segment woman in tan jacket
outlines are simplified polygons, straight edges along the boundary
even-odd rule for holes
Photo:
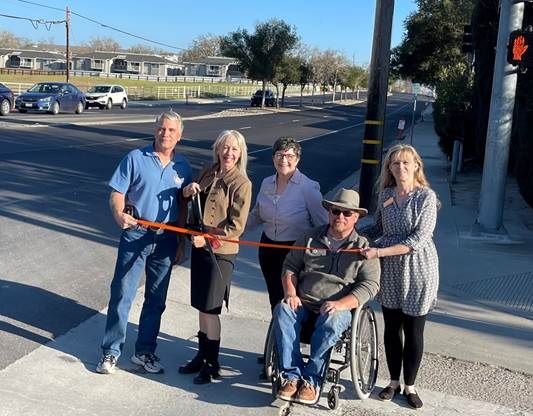
[[[228,306],[231,278],[235,260],[239,248],[238,244],[221,241],[219,247],[213,247],[217,265],[214,263],[206,245],[210,244],[204,237],[194,236],[192,240],[191,267],[191,305],[199,311],[199,345],[197,355],[189,362],[178,369],[181,374],[199,373],[194,379],[194,384],[204,384],[220,377],[218,360],[221,328],[219,317],[224,301]],[[224,130],[218,137],[213,145],[213,165],[201,173],[197,182],[193,182],[183,189],[184,198],[189,198],[198,194],[201,202],[204,225],[221,229],[225,232],[225,238],[235,240],[243,233],[251,204],[251,183],[246,174],[247,158],[247,146],[242,134],[234,130]]]

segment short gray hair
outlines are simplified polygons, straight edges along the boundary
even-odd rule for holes
[[[168,111],[163,112],[156,118],[156,122],[158,126],[160,126],[163,120],[167,119],[171,121],[176,121],[179,123],[180,129],[180,134],[183,130],[183,122],[181,116],[177,113],[172,110],[168,110]]]

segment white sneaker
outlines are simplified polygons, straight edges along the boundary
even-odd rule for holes
[[[116,368],[117,359],[116,357],[109,353],[105,353],[101,358],[96,368],[96,372],[97,372],[101,374],[110,374],[114,373]]]
[[[164,373],[164,367],[160,363],[160,359],[156,355],[152,353],[144,354],[139,354],[135,353],[131,358],[131,361],[135,364],[144,367],[145,370],[150,373]]]

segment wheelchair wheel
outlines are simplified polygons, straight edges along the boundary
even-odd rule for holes
[[[377,379],[378,365],[378,352],[377,329],[375,315],[372,309],[367,305],[356,310],[352,317],[352,326],[350,348],[350,364],[353,384],[356,394],[359,399],[365,399],[369,397]]]
[[[273,342],[272,344],[271,353],[270,357],[271,357],[270,375],[269,373],[268,375],[270,382],[271,380],[272,388],[271,392],[273,400],[277,399],[279,390],[281,387],[281,378],[277,360],[277,350]]]
[[[275,337],[273,327],[273,321],[271,320],[268,330],[265,342],[264,349],[264,374],[267,381],[271,381],[274,369],[276,357],[275,350]]]
[[[329,392],[327,398],[328,407],[332,410],[336,410],[338,408],[339,402],[339,391],[341,389],[337,386],[333,386]]]

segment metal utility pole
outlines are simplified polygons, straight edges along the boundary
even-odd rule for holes
[[[70,19],[71,15],[68,5],[66,8],[66,18],[65,22],[66,26],[66,80],[67,84],[69,82],[70,68],[70,42],[69,38],[70,26]]]
[[[507,48],[510,32],[521,28],[522,24],[524,7],[524,3],[516,3],[512,0],[501,0],[500,5],[500,12],[494,71],[484,162],[479,208],[479,214],[477,222],[483,230],[490,232],[500,231],[502,224],[503,211],[511,134],[517,79],[517,71],[514,66],[506,62]]]
[[[411,146],[413,143],[413,138],[415,122],[416,111],[417,103],[417,94],[415,93],[414,95],[411,122],[410,141]]]
[[[367,98],[367,107],[361,164],[361,171],[359,189],[361,200],[361,206],[367,208],[371,212],[375,211],[376,199],[374,193],[374,185],[380,172],[383,142],[385,114],[388,84],[392,22],[394,7],[394,0],[377,0],[375,18],[373,42]]]

